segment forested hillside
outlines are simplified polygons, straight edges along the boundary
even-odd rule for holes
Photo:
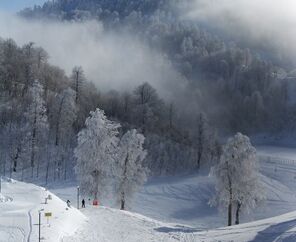
[[[77,144],[76,134],[84,127],[84,123],[90,112],[98,107],[102,108],[110,118],[121,122],[121,133],[131,128],[136,128],[147,137],[145,147],[149,151],[145,162],[155,175],[171,174],[193,168],[198,169],[201,163],[210,157],[213,161],[217,158],[220,147],[203,114],[196,117],[197,129],[196,133],[192,132],[180,125],[173,105],[162,100],[152,86],[146,83],[134,88],[130,93],[120,93],[113,91],[106,93],[100,93],[92,83],[87,80],[81,67],[74,67],[71,77],[66,76],[63,70],[48,64],[48,56],[45,50],[30,43],[19,48],[12,39],[0,41],[0,56],[1,104],[0,108],[1,116],[1,171],[11,176],[13,172],[19,172],[23,179],[38,177],[41,167],[46,180],[65,179],[73,174],[73,169],[74,162],[73,151]],[[198,137],[197,141],[192,137]]]
[[[1,121],[0,125],[2,166],[2,173],[10,173],[30,170],[30,176],[38,176],[41,165],[46,172],[46,180],[65,179],[71,174],[74,162],[73,151],[77,144],[76,136],[83,127],[88,114],[98,107],[104,110],[108,118],[121,123],[121,135],[129,129],[135,128],[146,137],[144,145],[148,152],[145,163],[155,175],[169,174],[209,167],[218,160],[221,152],[219,137],[239,131],[249,135],[261,133],[279,133],[286,130],[294,131],[295,103],[292,92],[294,75],[277,66],[251,49],[243,48],[237,43],[227,41],[195,22],[182,18],[182,12],[187,8],[190,1],[170,0],[142,0],[138,1],[118,0],[59,0],[46,2],[43,6],[23,10],[20,14],[23,18],[36,19],[46,19],[57,21],[77,21],[82,22],[94,19],[102,23],[106,31],[114,31],[134,36],[168,59],[174,68],[181,76],[185,91],[175,90],[173,99],[162,98],[153,86],[146,82],[127,91],[116,90],[104,91],[90,82],[82,67],[73,67],[72,75],[67,76],[63,70],[48,63],[48,55],[45,50],[30,43],[20,47],[11,39],[0,41],[0,78],[1,86],[0,113]],[[28,176],[28,172],[24,172],[24,176]]]
[[[188,91],[186,101],[175,100],[176,105],[182,109],[182,116],[194,113],[204,112],[212,125],[224,131],[242,131],[248,134],[252,134],[260,132],[278,132],[294,126],[291,122],[295,105],[290,99],[288,88],[291,84],[291,79],[285,70],[276,66],[263,54],[250,49],[240,47],[240,43],[236,43],[219,37],[197,23],[184,18],[182,14],[190,6],[191,0],[182,1],[178,0],[173,1],[169,0],[134,1],[122,0],[107,1],[101,0],[89,0],[85,1],[75,0],[67,1],[59,0],[57,1],[49,1],[42,6],[24,10],[21,15],[31,18],[42,18],[59,19],[63,21],[71,20],[82,21],[94,18],[102,22],[106,29],[128,32],[140,37],[155,49],[169,57],[175,68],[184,76]],[[193,110],[189,107],[183,107],[192,102],[197,103],[197,110]]]

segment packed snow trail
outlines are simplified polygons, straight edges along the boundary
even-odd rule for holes
[[[150,241],[161,242],[171,242],[180,241],[180,235],[183,233],[191,233],[196,231],[195,229],[179,225],[172,225],[163,223],[138,214],[104,207],[90,207],[81,210],[89,219],[73,236],[63,238],[63,242],[141,242],[146,242]]]
[[[42,217],[41,228],[41,237],[47,241],[58,242],[63,236],[72,234],[84,221],[86,219],[84,215],[74,208],[67,210],[64,202],[43,188],[30,184],[19,182],[13,180],[2,182],[2,196],[12,198],[7,201],[0,203],[0,242],[33,242],[38,241],[38,225],[39,221],[38,212],[41,208],[45,210],[41,212]],[[53,217],[49,219],[49,223],[48,225],[44,214],[46,212],[52,212]],[[53,198],[45,205],[45,199],[49,195]]]

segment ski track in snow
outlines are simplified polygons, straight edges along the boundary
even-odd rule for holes
[[[140,233],[139,237],[134,238],[125,230],[131,230],[121,225],[121,230],[117,231],[113,228],[108,230],[107,225],[116,226],[116,223],[109,220],[110,218],[118,219],[120,211],[113,210],[114,214],[109,214],[107,218],[95,220],[103,229],[108,234],[100,238],[93,235],[92,240],[87,240],[86,235],[92,232],[90,231],[82,233],[83,229],[76,235],[77,240],[71,236],[66,242],[72,241],[110,241],[114,242],[129,241],[173,241],[192,242],[196,241],[215,242],[246,242],[275,241],[296,242],[294,232],[289,230],[295,227],[294,220],[280,222],[273,225],[273,222],[258,221],[257,224],[244,224],[242,229],[234,225],[231,229],[225,228],[201,231],[203,226],[212,220],[218,219],[218,223],[212,223],[214,226],[221,223],[221,216],[225,221],[224,215],[214,214],[209,214],[205,216],[200,216],[204,212],[200,212],[192,222],[189,218],[186,223],[194,225],[192,228],[185,225],[167,224],[154,224],[144,223],[140,232],[134,228],[130,229],[136,233]],[[132,210],[152,217],[157,218],[166,213],[166,222],[178,222],[178,219],[170,216],[170,209],[180,211],[177,207],[184,202],[189,209],[194,203],[198,206],[202,202],[205,209],[205,214],[209,212],[205,205],[212,193],[211,182],[208,177],[178,177],[173,181],[166,181],[161,178],[147,184],[137,196]],[[268,191],[268,198],[266,211],[261,212],[262,208],[256,210],[252,219],[265,218],[269,217],[269,212],[272,216],[291,211],[296,210],[295,188],[291,190],[290,183],[286,183],[287,178],[278,176],[283,173],[294,175],[295,168],[285,164],[273,164],[263,162],[261,169],[262,171],[266,165],[268,169],[267,174],[262,175],[262,179]],[[106,216],[104,210],[98,210],[102,212],[98,216]],[[275,165],[281,173],[273,171]],[[110,236],[113,232],[121,237]],[[193,207],[189,212],[199,209]],[[148,228],[154,227],[151,232]],[[87,216],[93,217],[94,213]],[[89,227],[94,227],[90,222]],[[179,203],[175,207],[174,203]],[[273,230],[278,230],[277,234]],[[186,216],[185,212],[182,217]],[[198,225],[196,228],[194,224]]]
[[[31,214],[32,210],[31,208],[28,212],[29,224],[29,230],[27,238],[27,242],[30,242],[30,240],[32,232],[32,215]]]

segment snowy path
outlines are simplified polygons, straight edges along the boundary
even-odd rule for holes
[[[195,232],[195,229],[178,225],[173,225],[165,224],[138,214],[109,208],[102,207],[92,208],[83,209],[83,213],[89,218],[89,221],[71,237],[65,237],[62,242],[130,242],[144,242],[148,241],[167,242],[165,241],[171,242],[180,241],[180,237],[185,233],[190,233]]]

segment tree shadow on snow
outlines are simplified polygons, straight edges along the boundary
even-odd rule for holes
[[[254,239],[249,242],[269,242],[273,241],[280,242],[295,242],[296,240],[296,234],[294,233],[290,235],[286,236],[285,235],[286,232],[296,226],[296,219],[292,220],[277,224],[271,226],[262,231],[258,232],[258,233]]]
[[[179,233],[177,232],[186,233],[191,233],[203,231],[201,229],[197,229],[183,226],[177,226],[175,227],[162,227],[156,228],[153,230],[163,233],[172,233],[170,232]]]
[[[209,206],[206,201],[201,201],[200,204],[190,208],[184,208],[174,212],[171,216],[172,217],[176,219],[190,220],[194,220],[197,218],[203,218],[212,216],[218,214],[218,210],[216,208],[212,207]]]
[[[296,240],[296,234],[293,232],[294,233],[288,236],[285,236],[285,237],[275,241],[278,242],[295,242]]]

